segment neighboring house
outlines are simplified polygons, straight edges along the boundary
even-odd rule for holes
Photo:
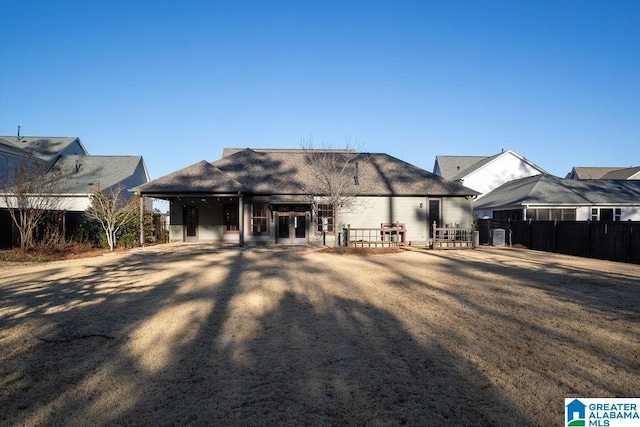
[[[56,196],[59,201],[59,207],[66,212],[65,218],[68,232],[79,220],[80,214],[90,206],[90,197],[98,189],[107,189],[121,185],[125,190],[149,181],[148,172],[141,156],[90,156],[78,137],[11,137],[1,136],[0,141],[0,185],[0,192],[10,190],[9,171],[23,163],[32,164],[39,164],[51,173],[60,175]],[[15,230],[4,200],[0,196],[0,247],[6,247],[16,243],[17,234]],[[151,209],[149,200],[146,208]],[[125,191],[125,195],[133,196]]]
[[[565,177],[568,179],[612,179],[635,180],[640,180],[640,166],[636,167],[623,168],[617,167],[573,167],[571,172]]]
[[[490,157],[470,156],[437,156],[434,165],[434,174],[441,176],[451,181],[457,182],[480,193],[478,199],[506,182],[525,177],[546,173],[543,169],[511,150],[507,150]]]
[[[548,220],[569,221],[577,220],[612,221],[640,220],[640,181],[626,180],[585,180],[563,179],[548,174],[544,174],[508,182],[485,196],[474,204],[474,210],[479,218]]]
[[[353,228],[380,228],[382,223],[403,223],[406,229],[406,241],[410,244],[427,244],[431,236],[431,224],[458,224],[465,227],[472,227],[472,200],[476,192],[388,155],[380,153],[348,153],[354,157],[347,192],[358,192],[353,209],[328,204],[322,188],[314,178],[308,158],[309,151],[302,149],[225,149],[221,159],[211,163],[203,161],[131,189],[138,194],[170,201],[170,241],[230,242],[240,244],[304,244],[321,242],[324,231],[327,243],[333,243],[347,223]],[[344,155],[346,150],[318,150],[332,156]]]

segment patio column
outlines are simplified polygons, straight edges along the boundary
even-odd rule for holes
[[[239,245],[242,246],[244,245],[244,206],[242,194],[239,191],[238,195],[239,225]]]
[[[139,243],[140,247],[143,247],[145,242],[144,237],[144,196],[140,195],[139,201],[140,200],[139,208],[140,214],[140,241]]]

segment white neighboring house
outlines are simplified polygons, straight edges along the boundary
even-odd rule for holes
[[[494,189],[507,182],[517,179],[546,173],[542,168],[511,150],[507,150],[489,157],[475,156],[436,156],[433,173],[481,193],[477,198],[479,199]]]
[[[587,180],[563,179],[547,174],[542,174],[508,182],[493,191],[474,204],[474,211],[484,213],[491,218],[501,220],[512,219],[516,220],[529,219],[535,221],[555,220],[560,221],[628,221],[640,221],[640,180],[619,180],[591,179]]]
[[[99,189],[108,189],[119,185],[123,187],[125,196],[131,197],[133,194],[125,190],[150,181],[142,156],[90,156],[78,137],[48,137],[0,136],[0,183],[7,182],[11,169],[18,166],[22,163],[43,165],[47,170],[61,173],[63,177],[58,184],[59,194],[55,194],[60,200],[59,206],[67,212],[66,219],[69,226],[77,223],[79,216],[90,206],[90,197]],[[0,196],[0,246],[8,247],[15,243],[15,230],[4,200]],[[145,208],[150,211],[152,200],[145,200]]]

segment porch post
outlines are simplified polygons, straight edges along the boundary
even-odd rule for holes
[[[140,221],[140,241],[139,243],[140,247],[144,247],[144,196],[140,195],[139,201]]]
[[[238,208],[239,210],[239,246],[243,246],[244,244],[244,206],[242,194],[239,191],[238,196],[239,204]]]

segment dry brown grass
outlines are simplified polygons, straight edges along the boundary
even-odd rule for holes
[[[564,396],[640,396],[639,334],[640,266],[597,261],[522,250],[407,251],[379,256],[343,256],[300,248],[223,249],[210,246],[162,245],[125,254],[28,266],[0,266],[0,425],[169,425],[348,424],[399,425],[562,425]]]

